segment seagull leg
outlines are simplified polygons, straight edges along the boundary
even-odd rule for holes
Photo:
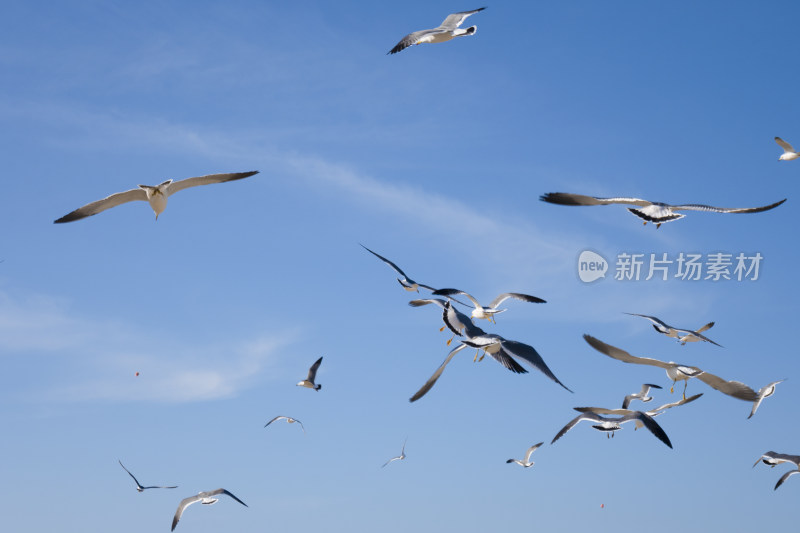
[[[683,400],[687,399],[686,398],[686,394],[685,396],[687,385],[688,387],[688,380],[689,379],[685,380],[685,385],[683,393]]]
[[[474,357],[473,362],[476,362],[477,360],[477,358],[480,352],[480,350],[476,350],[476,353]]]
[[[662,223],[657,223],[656,225],[657,229],[659,229],[661,224]]]
[[[674,386],[676,382],[677,381],[673,381],[673,384],[671,388],[670,389],[670,393],[674,393]]]
[[[446,326],[443,326],[440,328],[439,329],[440,332],[444,331],[444,330]]]
[[[486,354],[485,351],[478,360],[478,362],[481,362],[484,358]]]

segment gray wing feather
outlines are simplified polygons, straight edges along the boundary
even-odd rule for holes
[[[507,299],[512,298],[523,301],[531,303],[546,303],[546,301],[540,298],[534,296],[518,293],[503,293],[496,297],[489,305],[490,308],[494,309],[504,301]]]
[[[593,348],[610,357],[627,363],[640,364],[655,366],[666,369],[672,366],[670,363],[666,363],[655,359],[634,356],[625,351],[605,343],[589,335],[584,334],[584,338]]]
[[[466,347],[466,345],[462,344],[451,350],[442,364],[437,369],[424,385],[411,397],[409,401],[413,402],[424,396],[435,384],[443,372],[448,363],[450,362],[454,355]]]
[[[573,392],[560,381],[553,373],[546,364],[543,359],[534,348],[526,344],[515,341],[504,340],[501,344],[501,352],[505,351],[514,356],[523,359],[532,365],[548,377],[570,392]]]
[[[167,192],[168,196],[187,188],[203,185],[228,182],[245,178],[255,175],[259,171],[251,171],[249,172],[215,174],[203,176],[187,178],[182,180],[174,181],[167,187]]]
[[[468,11],[460,12],[448,15],[439,27],[441,29],[453,30],[459,27],[463,22],[466,18],[473,14],[481,11],[485,9],[485,6],[477,9]]]
[[[717,390],[725,394],[741,400],[750,401],[756,401],[758,398],[758,393],[745,384],[737,381],[727,381],[717,376],[703,371],[697,378]]]
[[[568,193],[557,192],[555,193],[547,193],[540,196],[540,200],[545,202],[563,205],[589,206],[594,205],[623,204],[635,205],[644,207],[652,204],[652,202],[643,199],[623,197],[601,198]]]
[[[794,474],[800,473],[800,469],[796,469],[798,470],[793,470],[789,471],[784,474],[783,475],[776,484],[774,488],[774,490],[775,490],[785,482],[788,478]]]
[[[670,207],[674,211],[682,210],[701,211],[723,213],[755,213],[770,210],[784,203],[786,199],[765,206],[750,208],[723,208],[699,204],[687,204]]]
[[[313,382],[314,382],[317,372],[318,369],[321,364],[323,357],[320,357],[310,368],[308,374],[307,380]]]
[[[784,152],[789,152],[791,153],[796,152],[795,151],[791,144],[790,144],[783,140],[779,137],[775,137],[774,139],[776,143],[780,145],[782,149],[783,147]]]
[[[60,218],[54,221],[54,223],[64,223],[73,221],[97,214],[103,211],[122,204],[133,201],[147,201],[147,194],[143,189],[137,188],[126,191],[113,194],[101,200],[95,201],[75,210]]]

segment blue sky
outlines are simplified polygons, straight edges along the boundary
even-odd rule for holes
[[[250,505],[246,510],[232,501],[186,511],[178,531],[365,531],[539,529],[550,531],[629,530],[645,522],[650,531],[747,531],[790,528],[795,520],[796,478],[771,490],[785,468],[750,467],[766,450],[800,454],[798,429],[792,425],[800,369],[792,340],[800,254],[791,237],[800,162],[779,163],[774,135],[800,146],[796,56],[799,7],[793,2],[699,2],[694,5],[608,2],[496,3],[467,20],[479,26],[476,36],[385,55],[405,33],[435,26],[449,13],[480,6],[447,2],[128,2],[88,1],[48,5],[6,1],[6,27],[0,39],[0,138],[6,170],[0,264],[0,410],[3,422],[0,474],[10,488],[0,502],[0,528],[7,531],[166,531],[180,498],[223,486]],[[535,371],[517,377],[490,360],[472,364],[468,351],[453,360],[432,392],[412,405],[408,401],[449,352],[437,310],[412,308],[390,269],[359,247],[359,242],[394,261],[420,283],[467,290],[483,301],[510,290],[546,298],[544,306],[510,302],[496,324],[480,327],[535,347],[572,395]],[[675,449],[628,427],[612,439],[581,425],[551,446],[549,442],[580,405],[616,406],[645,381],[665,386],[648,407],[675,400],[663,371],[614,362],[585,345],[584,332],[639,355],[690,364],[755,387],[788,377],[749,421],[750,406],[693,381],[687,389],[704,397],[659,418]],[[576,257],[588,248],[613,261],[619,253],[759,253],[764,257],[758,281],[579,281]],[[774,211],[751,215],[693,214],[655,230],[619,207],[562,207],[537,200],[551,191],[745,208],[790,199]],[[187,190],[175,196],[157,222],[147,204],[128,204],[78,222],[55,226],[52,221],[86,203],[137,185],[206,174],[251,170],[261,174],[239,182]],[[681,346],[625,312],[655,315],[681,328],[717,322],[707,335],[726,348],[706,344]],[[294,387],[321,354],[320,392]],[[179,489],[136,493],[118,458],[145,484],[177,484]],[[531,470],[504,464],[541,440]],[[308,435],[289,425],[262,426],[279,413],[303,420]],[[380,469],[408,437],[405,460]]]

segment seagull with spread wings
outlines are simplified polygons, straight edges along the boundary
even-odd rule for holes
[[[576,194],[558,192],[541,195],[540,200],[554,204],[576,206],[585,206],[619,204],[635,205],[637,208],[627,208],[631,213],[644,220],[645,225],[649,222],[655,223],[657,229],[663,223],[682,218],[686,216],[675,211],[700,211],[720,213],[754,213],[766,211],[777,207],[786,201],[786,199],[765,206],[750,208],[722,208],[699,204],[689,204],[673,205],[636,198],[623,197],[601,198]]]
[[[433,292],[433,291],[437,290],[432,287],[417,282],[407,276],[396,264],[373,251],[363,245],[360,245],[366,250],[371,253],[389,266],[403,278],[397,278],[397,280],[406,291],[413,292],[419,292],[419,287],[424,288]]]
[[[387,462],[382,465],[382,468],[386,466],[390,463],[397,460],[403,460],[407,457],[406,456],[404,452],[404,448],[407,441],[407,438],[406,438],[402,447],[401,454],[388,460]]]
[[[490,303],[488,307],[483,306],[471,295],[467,292],[451,288],[447,288],[434,291],[433,295],[449,297],[456,294],[462,294],[473,303],[474,307],[471,313],[472,318],[489,320],[495,323],[494,315],[502,312],[506,309],[498,309],[498,306],[507,299],[511,298],[531,303],[547,303],[543,299],[530,295],[518,293],[504,293],[499,295]]]
[[[121,462],[121,460],[117,460],[122,467],[130,476],[135,481],[136,485],[136,489],[138,492],[142,492],[147,489],[161,488],[162,489],[170,489],[177,488],[177,486],[142,486],[135,477]]]
[[[535,463],[529,460],[531,457],[534,451],[544,444],[541,442],[534,445],[529,448],[528,449],[523,460],[513,459],[508,459],[505,463],[515,463],[526,468],[532,467]]]
[[[590,413],[598,415],[627,415],[637,412],[624,407],[621,409],[611,409],[595,407],[579,407],[574,410],[584,413]],[[686,404],[694,401],[701,397],[704,393],[700,393],[675,402],[669,403],[645,412],[645,414],[651,417],[655,417],[661,414],[670,408]],[[635,420],[635,430],[641,428],[645,424],[640,420]]]
[[[551,445],[555,442],[580,422],[584,420],[588,420],[595,423],[592,427],[600,431],[608,432],[607,436],[613,436],[615,431],[620,430],[622,424],[632,421],[638,421],[660,440],[669,447],[673,448],[667,435],[651,416],[641,411],[628,411],[627,413],[615,418],[605,417],[588,410],[586,410],[565,425],[552,440]],[[575,408],[576,410],[589,409],[597,409],[595,408]]]
[[[138,201],[147,201],[154,212],[157,220],[159,215],[165,210],[168,197],[184,189],[196,186],[234,181],[249,177],[258,173],[258,171],[251,172],[216,174],[189,178],[176,181],[171,179],[154,186],[146,185],[140,185],[135,189],[113,194],[103,199],[88,204],[54,221],[54,223],[63,223],[70,222],[94,215],[127,202]]]
[[[643,384],[640,392],[627,395],[624,398],[622,406],[622,409],[627,409],[630,404],[633,400],[639,400],[646,403],[652,401],[652,397],[648,396],[651,388],[659,389],[663,388],[661,386],[653,384]]]
[[[480,328],[474,325],[471,319],[454,307],[449,300],[435,298],[429,299],[418,299],[409,301],[409,305],[413,307],[418,307],[431,304],[438,306],[442,309],[442,318],[445,325],[440,328],[440,332],[447,328],[453,332],[453,336],[445,344],[450,345],[455,336],[465,336],[470,337],[484,334],[485,332]]]
[[[760,389],[757,394],[758,396],[756,400],[754,401],[752,409],[748,419],[752,417],[755,414],[763,399],[773,395],[775,393],[776,385],[786,380],[782,379],[771,383]]]
[[[681,379],[685,382],[683,396],[684,400],[689,378],[696,378],[725,394],[741,400],[753,402],[757,400],[758,393],[743,383],[736,381],[727,381],[717,376],[693,366],[682,365],[672,362],[665,362],[651,358],[634,356],[625,351],[601,341],[589,335],[584,335],[584,339],[596,350],[612,358],[628,363],[639,364],[659,367],[665,370],[669,378],[674,383],[669,392],[674,392],[674,384]]]
[[[264,428],[268,427],[272,423],[279,420],[284,419],[290,424],[294,423],[298,423],[305,435],[305,430],[302,422],[296,419],[286,416],[281,416],[275,417],[266,424],[265,424]]]
[[[246,504],[230,492],[223,488],[219,488],[211,491],[201,492],[194,496],[188,497],[182,500],[179,505],[173,519],[171,530],[174,530],[178,523],[186,507],[194,503],[199,502],[205,505],[212,505],[218,502],[218,498],[214,498],[215,495],[224,494],[232,498],[246,507],[248,507]]]
[[[783,148],[784,152],[779,158],[779,161],[788,161],[800,158],[800,152],[798,152],[788,143],[779,137],[775,136],[774,141]]]
[[[776,490],[792,475],[800,473],[800,456],[778,453],[773,451],[769,451],[762,455],[753,466],[754,468],[760,461],[772,467],[787,462],[793,463],[798,468],[785,472],[775,485],[774,490]]]
[[[714,326],[715,322],[711,322],[695,330],[691,330],[672,327],[656,317],[652,316],[633,313],[624,313],[632,316],[636,316],[644,318],[650,321],[656,331],[672,338],[676,338],[683,346],[688,342],[696,342],[701,341],[708,342],[717,346],[722,347],[722,346],[703,335],[702,333]]]
[[[477,12],[484,10],[485,6],[474,10],[460,12],[448,15],[439,27],[432,29],[423,30],[414,32],[407,35],[396,44],[387,54],[394,54],[401,51],[410,46],[426,43],[438,43],[445,42],[457,37],[472,35],[478,30],[476,25],[463,29],[459,28],[466,18]]]
[[[313,389],[317,391],[321,390],[321,384],[316,384],[315,380],[318,369],[321,364],[323,357],[320,357],[309,369],[308,374],[306,379],[301,381],[297,383],[297,386],[300,386]]]

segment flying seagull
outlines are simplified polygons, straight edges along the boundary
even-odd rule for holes
[[[377,257],[388,265],[400,275],[402,279],[398,278],[397,280],[406,291],[413,292],[419,292],[419,287],[421,287],[431,291],[436,291],[433,287],[419,283],[411,279],[394,263],[366,247],[361,245],[363,248]]]
[[[413,307],[418,307],[431,304],[438,306],[442,309],[442,318],[445,325],[440,328],[440,332],[446,328],[450,329],[454,335],[447,341],[447,345],[450,345],[455,336],[461,336],[466,335],[469,337],[486,333],[480,328],[474,325],[471,319],[462,313],[447,300],[433,298],[431,299],[418,299],[409,301],[409,305]]]
[[[800,456],[795,455],[783,454],[770,451],[762,455],[753,466],[755,466],[761,461],[772,467],[785,462],[793,463],[798,468],[785,472],[775,485],[774,490],[781,486],[788,478],[795,474],[800,473]]]
[[[648,365],[663,368],[674,385],[669,391],[673,392],[675,383],[679,380],[685,380],[685,386],[683,395],[685,399],[686,386],[690,378],[697,378],[720,392],[738,399],[755,402],[758,395],[755,391],[743,383],[736,381],[727,381],[717,376],[704,371],[697,367],[681,365],[673,362],[665,362],[650,358],[634,356],[616,347],[607,344],[589,335],[584,335],[584,339],[594,348],[600,352],[612,358],[628,363]]]
[[[482,306],[474,297],[466,292],[456,289],[448,288],[434,291],[432,295],[439,295],[449,297],[455,294],[461,294],[467,297],[473,303],[474,307],[471,313],[472,318],[489,320],[494,322],[494,315],[506,310],[497,308],[506,299],[512,298],[531,303],[547,303],[542,299],[534,296],[518,293],[503,293],[498,296],[486,307]]]
[[[630,404],[632,400],[639,400],[643,402],[650,402],[653,398],[648,396],[651,388],[659,389],[663,388],[658,385],[652,384],[643,384],[640,392],[627,395],[624,398],[622,406],[622,409],[627,409]]]
[[[216,174],[189,178],[177,181],[170,179],[156,186],[140,185],[135,189],[113,194],[103,199],[88,204],[54,221],[54,223],[63,223],[70,222],[94,215],[113,207],[129,202],[141,200],[149,203],[157,218],[165,210],[168,197],[177,192],[190,187],[232,181],[249,177],[258,173],[258,171],[251,172]]]
[[[752,409],[748,419],[752,417],[755,414],[763,399],[768,397],[774,394],[775,392],[776,385],[784,381],[786,379],[773,382],[760,389],[757,394],[758,396],[756,400],[754,401]]]
[[[550,193],[540,196],[540,200],[550,203],[562,205],[585,206],[597,205],[620,204],[634,205],[639,208],[627,208],[631,213],[647,222],[655,223],[657,228],[663,223],[683,218],[685,216],[674,211],[702,211],[720,213],[755,213],[770,210],[784,203],[786,199],[766,206],[751,208],[722,208],[699,204],[690,204],[674,205],[658,202],[652,202],[643,199],[623,197],[603,198],[575,194],[556,192],[558,193]]]
[[[177,488],[177,486],[148,486],[146,487],[141,485],[135,477],[121,462],[121,460],[118,460],[119,463],[128,474],[132,477],[136,484],[136,489],[138,492],[142,492],[147,489],[159,488],[166,489],[170,489]]]
[[[672,338],[676,338],[683,346],[688,342],[692,342],[705,341],[720,347],[722,346],[706,337],[701,333],[714,326],[715,322],[711,322],[695,330],[691,330],[672,327],[661,320],[653,316],[631,313],[624,313],[632,316],[636,316],[644,318],[650,321],[656,331]]]
[[[604,417],[593,412],[587,411],[580,414],[564,426],[553,439],[551,445],[576,425],[583,420],[588,420],[596,423],[592,427],[600,431],[609,432],[613,436],[614,432],[621,429],[621,424],[632,421],[639,421],[655,436],[670,448],[672,448],[671,442],[665,432],[655,421],[650,415],[640,411],[630,411],[626,414],[615,418]],[[580,410],[586,408],[575,408]]]
[[[321,389],[321,384],[316,384],[315,379],[317,371],[322,361],[323,357],[320,357],[310,368],[306,379],[299,382],[296,386],[303,386],[301,387],[311,388],[317,391]]]
[[[386,466],[390,463],[397,460],[403,460],[407,457],[406,456],[404,452],[404,448],[407,441],[407,437],[403,445],[400,455],[392,458],[382,465],[382,468]]]
[[[290,424],[297,422],[303,430],[303,431],[305,435],[305,430],[303,424],[299,420],[286,416],[277,416],[271,420],[264,426],[265,428],[274,422],[278,420],[285,419]]]
[[[779,158],[779,161],[788,161],[800,158],[800,152],[797,152],[792,146],[792,145],[783,140],[779,137],[774,137],[775,142],[783,148],[784,152]]]
[[[171,530],[174,530],[178,523],[186,507],[198,501],[205,505],[214,505],[219,500],[212,497],[221,493],[229,496],[247,508],[247,505],[230,492],[222,488],[205,492],[201,492],[194,496],[188,497],[181,501],[174,516]]]
[[[532,453],[542,445],[543,445],[543,441],[530,447],[527,451],[523,460],[513,459],[508,459],[505,463],[516,463],[523,467],[528,468],[536,464],[530,460]]]
[[[449,41],[456,37],[471,35],[477,31],[477,25],[464,29],[459,29],[459,27],[464,21],[469,16],[485,9],[485,6],[474,10],[460,12],[448,15],[439,27],[432,29],[418,31],[408,34],[395,45],[387,54],[394,54],[401,51],[410,46],[426,43],[439,43]]]
[[[618,409],[612,409],[593,407],[578,407],[574,410],[584,413],[590,413],[598,415],[627,415],[637,412],[626,408]],[[675,402],[669,403],[645,412],[645,414],[651,417],[655,417],[661,414],[666,410],[670,408],[686,404],[694,401],[701,397],[704,393],[700,393]],[[635,420],[635,430],[644,426],[641,420]]]

